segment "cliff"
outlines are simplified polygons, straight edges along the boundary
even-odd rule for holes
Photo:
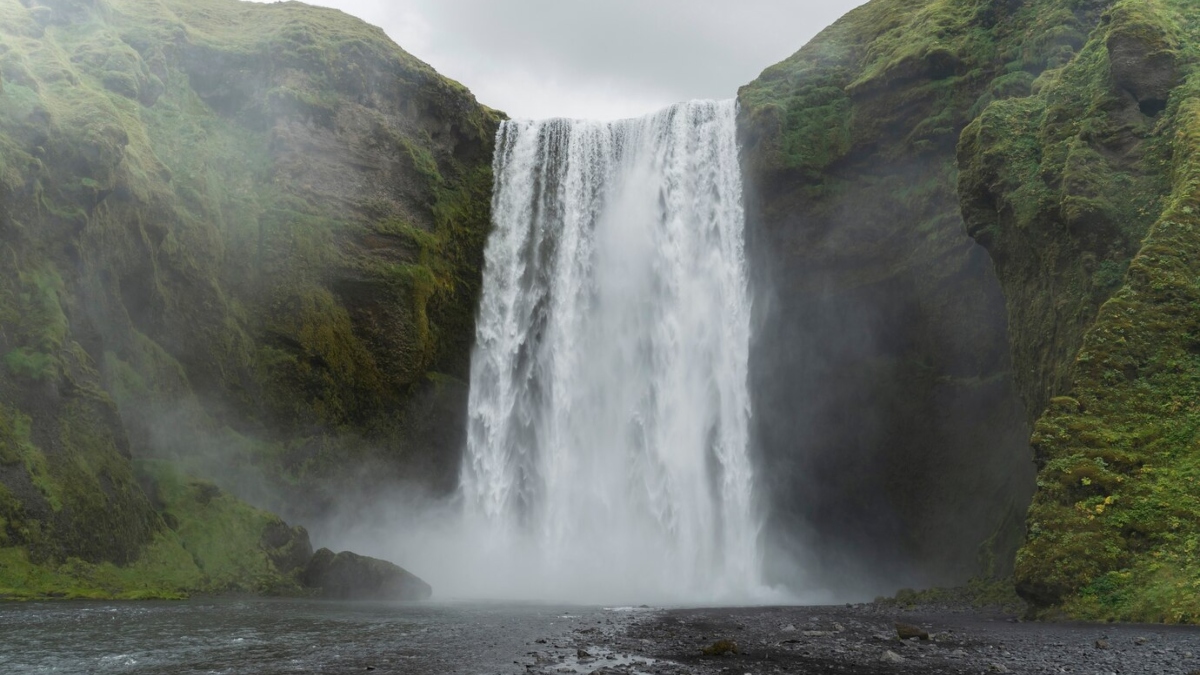
[[[260,590],[295,581],[280,547],[307,546],[307,535],[280,536],[278,519],[176,472],[216,478],[231,490],[297,518],[320,514],[348,486],[412,481],[444,490],[455,481],[474,313],[489,215],[492,145],[499,114],[477,104],[469,92],[399,49],[378,29],[335,11],[290,2],[265,5],[216,0],[0,0],[0,370],[0,554],[37,572],[83,579],[81,594],[122,594],[135,587],[118,579],[125,569],[186,570],[191,578],[159,577],[151,594],[229,585],[222,566],[245,553],[239,584]],[[248,544],[206,563],[198,549],[222,554],[178,514],[213,503],[202,529],[244,531]],[[0,580],[0,592],[40,593],[30,574]]]
[[[821,489],[831,474],[862,497],[848,520],[877,527],[875,539],[914,564],[942,567],[942,582],[970,574],[1014,572],[1018,591],[1037,608],[1093,619],[1192,621],[1200,619],[1194,549],[1200,504],[1195,504],[1195,286],[1196,132],[1194,65],[1200,8],[1181,0],[932,0],[877,0],[857,10],[740,92],[751,206],[751,243],[764,268],[763,351],[759,352],[761,450],[767,460],[800,452],[794,476],[812,476],[815,492],[777,490],[775,499],[813,528],[816,539],[854,550],[839,531],[847,524],[824,519],[836,502]],[[967,553],[982,542],[996,557],[972,569]],[[804,387],[813,372],[834,377],[832,386]],[[796,402],[813,402],[823,416],[795,414]],[[896,563],[879,561],[868,573],[893,574]],[[882,338],[838,340],[846,330]],[[899,525],[881,529],[881,513]]]
[[[960,132],[991,98],[1018,95],[1036,70],[1069,51],[1068,39],[1047,40],[1042,33],[1069,29],[1076,17],[1016,3],[877,0],[853,11],[788,60],[770,68],[739,93],[747,191],[748,243],[760,291],[751,383],[761,462],[769,468],[774,533],[811,530],[794,548],[821,552],[802,571],[848,591],[872,579],[879,593],[905,586],[959,584],[978,574],[1009,574],[1033,484],[1027,415],[1019,398],[1007,341],[1003,294],[987,252],[968,237],[960,212],[954,151]]]
[[[1200,162],[1197,65],[1200,10],[1193,1],[1125,1],[1110,3],[1076,57],[1062,67],[1042,73],[1028,98],[991,104],[963,135],[959,150],[963,204],[969,231],[991,251],[1007,295],[1014,353],[1035,424],[1033,442],[1039,472],[1038,491],[1028,516],[1029,538],[1016,559],[1017,588],[1039,607],[1059,607],[1080,618],[1183,622],[1200,622],[1200,568],[1195,553],[1200,531],[1200,503],[1194,486],[1200,464],[1195,397],[1200,365],[1197,359],[1197,265]]]

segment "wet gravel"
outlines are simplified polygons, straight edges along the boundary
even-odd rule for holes
[[[903,673],[955,674],[980,673],[1167,675],[1200,675],[1200,627],[1020,623],[1013,615],[945,606],[906,610],[881,604],[828,607],[783,607],[662,610],[646,607],[558,607],[541,605],[345,603],[229,599],[165,603],[60,603],[0,604],[0,674],[23,673],[146,675],[272,673],[362,673],[398,675],[661,675],[880,674]],[[909,625],[906,631],[929,639],[899,640],[896,622]]]
[[[642,673],[657,675],[708,674],[836,673],[870,675],[898,673],[963,674],[972,673],[1170,675],[1200,675],[1200,628],[1179,626],[1021,622],[1014,616],[970,609],[932,608],[908,610],[872,604],[855,606],[664,610],[642,610],[615,632],[575,628],[567,642],[540,653],[538,660],[524,664],[528,672],[615,675]],[[910,625],[927,633],[929,639],[899,640],[896,622]],[[728,653],[705,655],[704,649]],[[736,643],[736,653],[726,650]]]

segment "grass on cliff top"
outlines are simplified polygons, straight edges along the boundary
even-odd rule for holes
[[[1027,95],[1037,75],[1067,63],[1085,42],[1089,24],[1084,18],[1095,11],[1077,0],[1032,0],[1022,3],[1000,3],[989,0],[875,0],[849,13],[790,58],[765,70],[757,80],[738,91],[751,138],[761,136],[768,145],[755,153],[765,158],[769,170],[798,170],[810,180],[821,181],[828,168],[860,145],[888,158],[902,160],[941,147],[952,148],[959,130],[993,100]],[[909,130],[903,141],[876,148],[869,143],[902,128]]]
[[[218,47],[221,51],[256,56],[272,55],[296,59],[296,65],[327,65],[351,55],[360,56],[369,52],[397,59],[397,64],[407,69],[433,72],[430,67],[402,50],[381,29],[336,9],[314,6],[298,2],[250,3],[239,0],[104,0],[129,27],[126,38],[135,44],[171,44],[182,31],[194,42]]]

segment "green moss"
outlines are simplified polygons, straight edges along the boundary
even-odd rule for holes
[[[894,596],[877,598],[876,603],[885,606],[893,606],[911,609],[923,606],[967,605],[978,608],[998,609],[1007,613],[1020,614],[1026,611],[1027,605],[1017,593],[1012,578],[999,579],[987,576],[972,579],[964,586],[953,588],[937,588],[920,590],[902,589]]]
[[[62,488],[51,476],[46,457],[39,448],[34,445],[31,438],[31,418],[0,406],[0,462],[11,465],[18,464],[23,466],[33,485],[37,488],[52,510],[58,512],[63,509]]]
[[[186,478],[176,472],[170,464],[163,462],[141,462],[138,470],[151,478],[156,486],[156,496],[163,503],[162,512],[184,548],[191,556],[204,578],[203,588],[208,591],[298,592],[299,587],[295,579],[280,574],[261,543],[267,526],[280,522],[276,516],[254,508],[226,493],[210,482]]]
[[[118,567],[108,563],[96,565],[75,558],[56,566],[33,564],[24,548],[0,548],[0,599],[13,600],[64,599],[111,600],[183,599],[189,595],[187,589],[195,588],[200,577],[190,558],[168,535],[150,545],[141,561],[129,567]]]
[[[1049,103],[1042,138],[1045,158],[1038,174],[1052,184],[1059,176],[1066,192],[1059,206],[1075,249],[1108,258],[1066,296],[1082,303],[1101,303],[1073,358],[1060,365],[1063,383],[1054,388],[1071,396],[1051,399],[1032,436],[1040,465],[1039,490],[1029,514],[1029,539],[1017,558],[1017,581],[1023,593],[1042,607],[1060,607],[1076,617],[1098,620],[1200,622],[1196,590],[1200,585],[1196,554],[1200,541],[1200,507],[1194,486],[1200,475],[1200,417],[1189,403],[1200,379],[1200,365],[1194,345],[1200,332],[1195,310],[1200,299],[1196,268],[1200,171],[1200,108],[1194,104],[1200,82],[1190,64],[1162,116],[1136,131],[1144,153],[1138,165],[1116,165],[1102,153],[1105,138],[1130,137],[1124,111],[1131,105],[1115,100],[1105,52],[1131,33],[1155,50],[1180,48],[1177,35],[1200,36],[1200,14],[1191,3],[1126,1],[1113,7],[1109,28],[1099,31],[1079,58],[1039,94]],[[1027,227],[1052,227],[1054,219],[1042,214]],[[1189,52],[1182,61],[1194,65],[1197,55]]]
[[[27,272],[18,272],[15,279],[10,279],[6,291],[8,310],[3,313],[9,317],[6,327],[10,343],[17,346],[4,356],[5,365],[11,374],[34,380],[47,380],[56,377],[60,363],[58,353],[63,347],[68,331],[67,319],[60,302],[60,295],[64,290],[64,284],[57,271],[46,267],[35,267]]]
[[[128,455],[177,459],[191,473],[260,476],[288,497],[302,502],[368,457],[385,458],[399,476],[410,448],[421,448],[407,410],[432,369],[465,372],[490,202],[490,151],[499,114],[476,104],[469,92],[396,47],[382,31],[336,11],[294,4],[256,5],[224,0],[113,0],[68,22],[52,21],[56,9],[0,0],[0,351],[0,399],[7,434],[0,461],[13,466],[0,483],[16,499],[3,509],[5,545],[20,548],[48,580],[99,573],[67,564],[126,569],[152,541],[168,536],[134,479]],[[199,531],[202,514],[246,535],[204,559],[204,584],[177,583],[179,589],[234,587],[239,569],[247,572],[246,589],[287,586],[261,569],[262,552],[255,542],[246,558],[235,559],[264,515],[226,502],[216,513],[196,514],[192,548],[218,546],[216,533]]]

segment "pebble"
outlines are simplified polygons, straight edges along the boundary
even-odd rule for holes
[[[622,655],[634,653],[646,638],[656,638],[645,654],[658,660],[649,668],[623,663],[617,666],[621,675],[641,672],[650,675],[738,675],[748,669],[756,675],[815,672],[886,675],[914,672],[942,675],[950,673],[1048,675],[1059,672],[1074,675],[1186,675],[1200,664],[1190,659],[1193,652],[1200,653],[1200,630],[1172,627],[1150,636],[1140,632],[1146,628],[1116,624],[1090,626],[1046,623],[1021,623],[969,609],[937,613],[863,605],[848,608],[806,608],[675,610],[635,622],[626,633],[610,633],[600,647]],[[749,647],[745,653],[701,658],[695,647],[729,635],[735,629],[744,631],[739,642]],[[937,627],[936,641],[899,640],[899,633],[889,631],[898,618],[912,626]],[[535,671],[535,675],[553,673],[548,669]],[[589,669],[576,672],[598,674]]]

